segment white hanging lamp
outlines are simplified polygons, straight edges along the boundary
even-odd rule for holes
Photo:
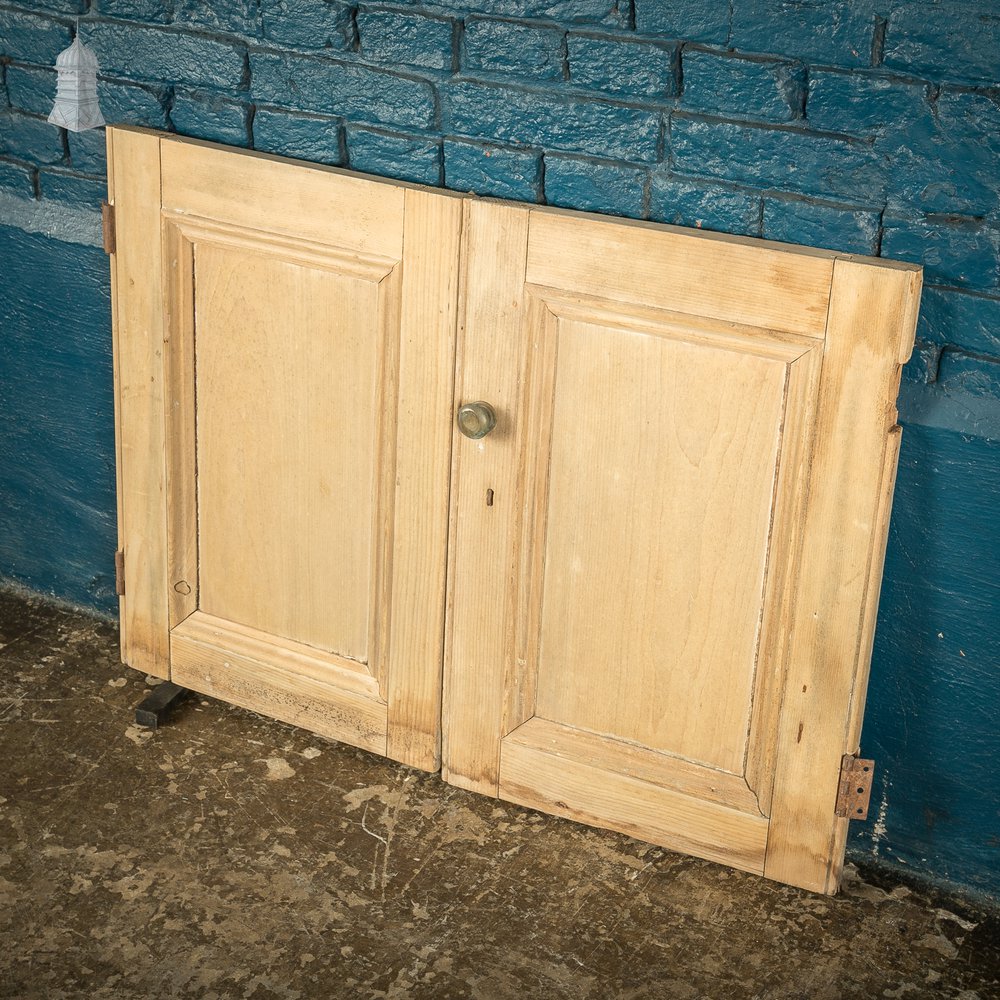
[[[78,29],[76,37],[70,46],[58,54],[56,61],[57,74],[57,91],[53,108],[48,118],[51,124],[76,132],[102,126],[106,123],[98,104],[97,87],[98,60],[92,51],[82,44]]]

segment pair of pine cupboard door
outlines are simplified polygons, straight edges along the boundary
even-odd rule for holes
[[[138,669],[444,776],[449,782],[812,889],[837,889],[848,820],[834,815],[842,755],[857,750],[898,439],[894,403],[900,367],[911,349],[920,270],[879,261],[458,196],[137,130],[109,129],[109,179],[117,232],[113,263],[119,444],[119,521],[126,576],[121,608],[123,661]],[[457,405],[485,400],[498,418],[485,438],[465,438],[455,427]]]

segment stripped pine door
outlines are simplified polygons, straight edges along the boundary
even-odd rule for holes
[[[842,754],[856,752],[899,433],[894,406],[900,367],[911,350],[921,274],[918,268],[642,224],[493,203],[466,202],[456,401],[488,403],[496,413],[496,427],[482,439],[454,438],[448,617],[445,651],[444,776],[452,783],[812,889],[834,892],[839,882],[847,820],[835,815]]]
[[[122,614],[123,660],[139,669],[425,769],[439,765],[440,699],[452,391],[461,200],[355,175],[133,130],[109,129],[110,186],[116,219],[115,288],[121,545],[126,567]]]
[[[112,249],[123,661],[138,669],[428,770],[440,766],[450,782],[823,892],[838,887],[848,820],[834,813],[843,755],[857,752],[899,436],[895,407],[900,367],[912,348],[921,272],[909,265],[457,196],[136,129],[107,130],[116,247]]]

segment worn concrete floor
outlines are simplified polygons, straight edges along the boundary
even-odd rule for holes
[[[148,684],[118,662],[115,627],[105,622],[0,590],[0,996],[22,998],[442,998],[810,998],[988,998],[1000,996],[1000,955],[996,918],[964,906],[951,908],[903,887],[876,887],[851,874],[838,898],[819,897],[606,833],[475,796],[363,752],[207,699],[189,701],[170,726],[151,733],[133,725],[133,710]]]

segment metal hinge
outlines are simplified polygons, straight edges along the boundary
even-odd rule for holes
[[[116,253],[115,214],[115,210],[113,205],[106,201],[102,201],[101,209],[102,217],[103,248],[106,253],[110,255]]]
[[[115,591],[118,596],[123,596],[125,593],[125,559],[123,550],[117,550],[114,557],[115,575]]]
[[[870,800],[875,761],[871,759],[863,759],[849,754],[842,757],[840,780],[836,809],[837,816],[860,820],[867,819]]]

